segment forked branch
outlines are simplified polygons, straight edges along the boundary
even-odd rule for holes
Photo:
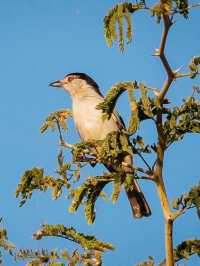
[[[175,77],[175,75],[169,64],[169,63],[165,55],[165,50],[166,42],[168,34],[170,28],[173,24],[171,20],[167,14],[163,15],[163,20],[164,26],[163,33],[161,38],[160,47],[157,52],[157,53],[155,54],[159,56],[164,67],[166,71],[167,75],[167,79],[164,84],[162,89],[159,94],[158,97],[159,102],[162,103],[163,100],[169,88]]]
[[[165,220],[165,242],[166,264],[168,266],[174,266],[173,247],[173,236],[172,238],[173,224],[172,213],[170,209],[167,195],[163,178],[163,168],[164,154],[166,146],[166,139],[165,135],[163,131],[163,117],[162,113],[163,103],[164,98],[168,91],[172,83],[175,78],[175,75],[169,64],[169,63],[165,55],[165,50],[166,42],[169,30],[172,25],[172,22],[167,14],[163,14],[162,18],[163,18],[164,27],[163,32],[160,43],[160,47],[157,51],[157,56],[159,56],[167,75],[167,79],[166,79],[160,92],[157,97],[158,111],[156,120],[157,134],[158,138],[157,155],[157,160],[155,170],[155,174],[154,174],[158,192],[162,207],[163,213]]]

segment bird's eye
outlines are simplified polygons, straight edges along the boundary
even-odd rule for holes
[[[68,77],[68,82],[70,82],[74,80],[76,78],[74,77]]]

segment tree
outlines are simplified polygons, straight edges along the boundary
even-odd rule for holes
[[[131,16],[135,11],[145,10],[157,19],[157,23],[163,23],[163,30],[159,48],[155,50],[155,54],[161,61],[166,72],[166,80],[161,89],[153,87],[137,81],[125,82],[114,85],[108,93],[103,103],[96,108],[102,109],[104,119],[108,119],[122,93],[128,93],[131,110],[131,115],[128,130],[120,133],[112,133],[103,141],[86,143],[70,144],[64,140],[62,130],[67,130],[66,120],[72,116],[70,110],[60,110],[51,114],[40,129],[43,134],[48,128],[57,129],[62,147],[57,157],[58,161],[57,177],[44,175],[44,169],[35,167],[30,170],[25,171],[17,188],[16,196],[21,198],[20,206],[25,204],[35,190],[45,191],[50,188],[54,199],[59,198],[65,188],[72,201],[69,211],[74,213],[83,203],[85,210],[85,215],[88,223],[92,224],[96,216],[95,203],[99,196],[105,197],[103,190],[107,184],[113,183],[112,203],[116,202],[123,185],[130,186],[128,173],[126,179],[122,180],[121,176],[123,169],[120,164],[115,174],[103,173],[97,176],[90,176],[79,185],[81,171],[84,166],[102,164],[105,160],[116,161],[122,153],[127,152],[141,160],[137,166],[134,162],[132,169],[136,179],[143,179],[153,182],[157,188],[165,222],[165,242],[166,258],[160,265],[170,266],[184,258],[188,258],[194,254],[200,255],[200,240],[196,239],[184,241],[174,249],[173,244],[173,224],[176,219],[190,209],[195,207],[199,215],[200,199],[200,188],[199,184],[173,202],[174,211],[171,210],[165,186],[163,172],[165,151],[178,141],[182,140],[186,133],[200,133],[200,107],[198,99],[200,89],[197,85],[193,87],[192,95],[185,99],[180,106],[176,106],[167,98],[167,94],[176,79],[183,78],[196,78],[199,74],[200,56],[194,56],[188,66],[188,71],[183,73],[180,69],[172,70],[165,53],[165,49],[168,33],[173,25],[175,17],[180,15],[187,19],[190,9],[199,5],[188,6],[187,1],[161,1],[152,6],[148,6],[146,2],[137,3],[127,3],[119,4],[109,11],[104,20],[105,35],[108,45],[112,46],[114,42],[118,42],[120,50],[124,51],[126,38],[131,42],[133,33],[132,28]],[[67,228],[63,225],[45,225],[33,235],[37,240],[47,236],[60,237],[78,243],[83,249],[83,254],[75,250],[71,256],[66,250],[60,252],[43,250],[39,251],[21,250],[15,254],[16,258],[33,260],[27,265],[39,265],[43,264],[52,265],[63,265],[62,262],[55,262],[60,259],[68,260],[69,265],[75,265],[79,263],[87,265],[102,265],[101,253],[109,249],[113,249],[112,245],[98,240],[94,237],[79,233],[73,228]],[[148,144],[144,143],[143,137],[136,134],[141,123],[149,119],[156,126],[155,134],[157,142]],[[72,162],[66,162],[64,158],[64,152],[72,151]],[[146,262],[137,265],[154,265],[154,261],[152,257]],[[99,146],[98,152],[94,152],[93,146]],[[78,187],[74,187],[74,183],[78,183]],[[127,30],[124,23],[127,22]],[[6,238],[4,233],[2,239]],[[126,29],[126,37],[124,35]]]

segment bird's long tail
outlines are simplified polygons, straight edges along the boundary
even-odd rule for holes
[[[135,181],[133,171],[132,167],[130,167],[132,164],[132,159],[131,155],[127,154],[129,155],[124,156],[123,160],[127,165],[126,167],[124,164],[124,171],[128,173],[133,173],[130,175],[133,175],[132,177],[131,184],[131,188],[127,188],[125,184],[125,188],[127,195],[128,199],[130,203],[132,211],[134,217],[137,218],[147,217],[151,215],[151,210],[140,187],[136,180]],[[114,170],[114,167],[111,165],[105,164],[106,168],[111,172],[115,171]]]
[[[133,215],[135,218],[139,218],[146,217],[151,215],[151,210],[145,198],[143,193],[138,184],[136,180],[133,179],[133,186],[132,190],[128,189],[126,189],[127,196],[130,203]]]
[[[134,178],[134,174],[131,181],[131,189],[125,187],[128,198],[129,201],[131,206],[133,215],[135,218],[139,218],[146,217],[151,215],[151,210],[140,187],[138,183]],[[132,165],[132,156],[128,155],[126,155],[123,159],[124,162],[127,163],[127,166],[124,166],[124,170],[127,172],[131,172],[133,168],[129,167]]]

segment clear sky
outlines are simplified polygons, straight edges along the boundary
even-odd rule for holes
[[[155,186],[143,181],[143,189],[152,209],[153,214],[149,219],[133,220],[128,203],[123,192],[118,202],[114,205],[99,200],[97,206],[97,218],[93,226],[87,226],[82,209],[76,214],[69,214],[67,210],[69,203],[64,197],[57,201],[52,201],[49,193],[35,193],[30,201],[20,209],[14,195],[21,174],[27,169],[36,166],[45,168],[47,174],[53,174],[56,167],[56,155],[59,149],[57,136],[52,133],[41,136],[39,130],[41,123],[50,112],[70,106],[70,98],[63,92],[48,87],[48,83],[60,78],[65,74],[72,72],[86,72],[96,80],[104,93],[116,82],[133,80],[144,81],[150,86],[161,87],[164,80],[164,71],[158,59],[152,56],[154,49],[158,47],[162,25],[155,24],[155,19],[143,12],[133,15],[134,35],[134,43],[128,46],[124,54],[120,53],[117,47],[110,49],[106,46],[103,34],[103,25],[102,21],[108,10],[119,1],[45,0],[0,0],[0,58],[1,102],[0,106],[1,126],[1,136],[0,140],[1,154],[1,162],[0,213],[9,232],[9,239],[15,243],[18,248],[33,248],[46,247],[57,248],[70,247],[71,243],[53,239],[49,240],[36,241],[31,238],[32,233],[39,228],[42,223],[63,223],[67,226],[73,226],[79,230],[91,234],[96,234],[99,239],[112,242],[116,248],[116,252],[109,252],[105,255],[104,266],[131,266],[151,255],[155,257],[157,262],[162,260],[164,253],[163,230],[163,222],[161,210]],[[171,200],[182,192],[187,190],[199,181],[199,154],[200,146],[199,135],[190,135],[167,152],[165,163],[165,176],[168,194]],[[184,67],[193,55],[200,55],[199,9],[192,11],[189,21],[179,17],[170,33],[166,51],[173,68]],[[199,237],[199,223],[195,211],[191,211],[183,217],[176,221],[174,243],[178,243],[185,239]],[[169,98],[179,103],[186,96],[191,94],[192,84],[199,84],[199,79],[194,80],[177,80],[169,93]],[[153,141],[155,136],[155,129],[147,123],[140,128],[140,133],[144,135],[147,142]],[[126,122],[128,119],[128,107],[126,97],[121,98],[118,108]],[[73,126],[68,135],[68,140],[73,143],[79,139]],[[199,265],[198,259],[194,257],[190,262],[185,262],[187,266]],[[10,258],[6,257],[4,265],[16,265]],[[98,174],[101,168],[91,170],[93,174]],[[84,172],[84,177],[92,173],[89,169]],[[20,261],[17,265],[25,265]],[[111,193],[111,187],[106,190]]]

